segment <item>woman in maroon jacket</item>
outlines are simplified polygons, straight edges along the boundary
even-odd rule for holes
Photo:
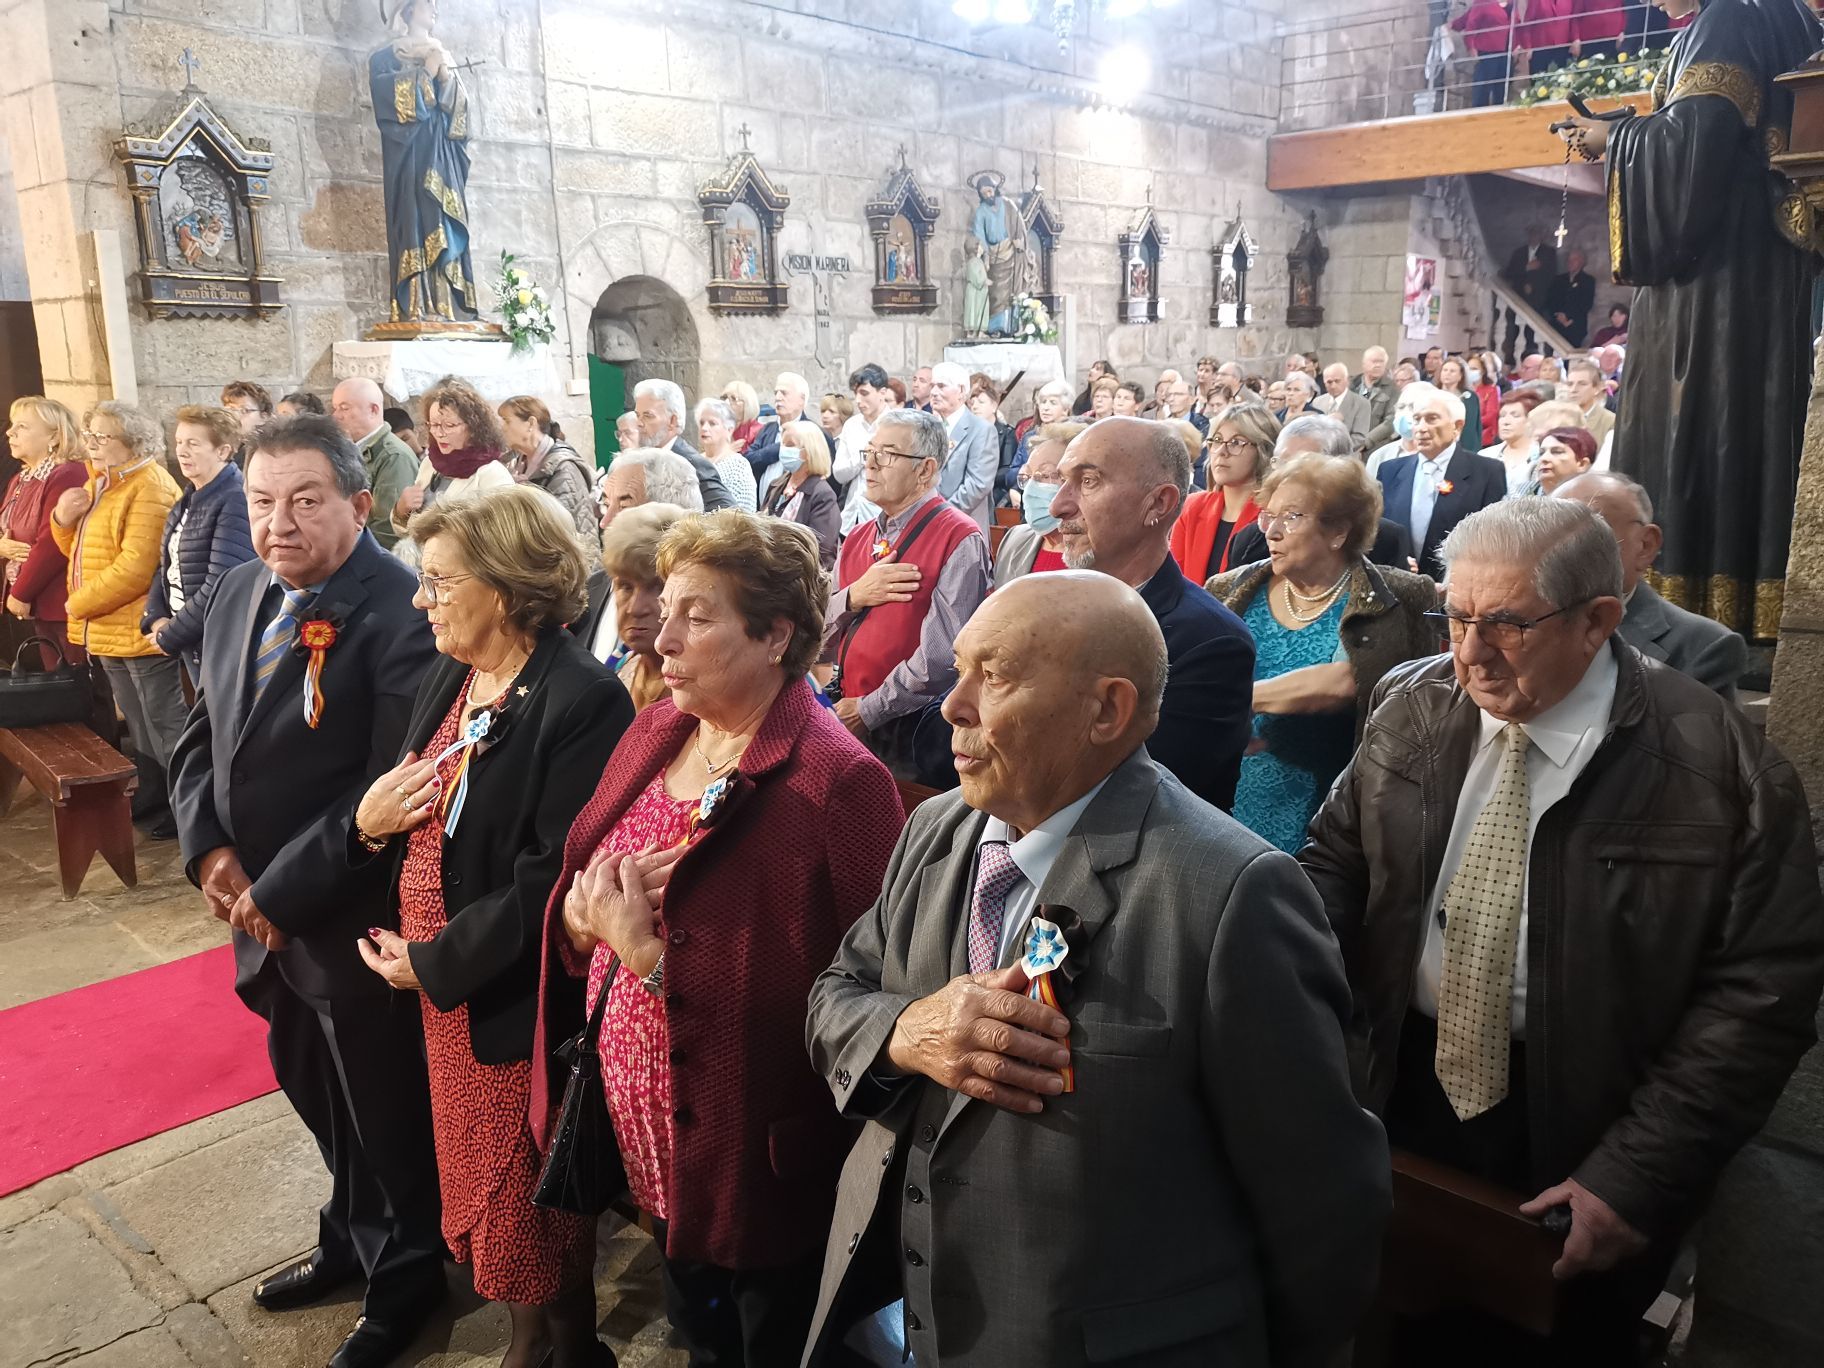
[[[660,542],[661,624],[657,645],[670,695],[639,714],[610,759],[600,785],[571,832],[547,917],[546,990],[557,973],[587,974],[589,1006],[608,993],[599,1044],[608,1106],[635,1203],[651,1215],[660,1245],[667,1314],[697,1362],[769,1368],[798,1361],[809,1326],[839,1170],[852,1138],[804,1050],[806,1006],[811,983],[833,958],[843,933],[876,899],[905,814],[890,774],[816,699],[805,677],[820,647],[827,587],[812,534],[796,524],[730,510],[682,520]],[[533,1127],[549,1128],[551,1095],[533,1093]]]
[[[84,486],[88,477],[75,415],[61,403],[42,396],[25,396],[12,402],[6,436],[11,452],[24,468],[9,484],[0,503],[0,561],[4,567],[6,612],[28,623],[29,632],[56,642],[65,659],[78,665],[86,658],[82,647],[68,639],[66,605],[67,560],[51,536],[51,512],[64,491]],[[46,670],[57,664],[57,655],[41,646]]]

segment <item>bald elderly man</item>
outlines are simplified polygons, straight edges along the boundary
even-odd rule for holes
[[[945,704],[961,788],[920,805],[900,838],[880,901],[853,928],[811,994],[809,1049],[844,1116],[867,1123],[844,1169],[806,1361],[900,1363],[907,1347],[921,1368],[1221,1363],[1229,1368],[1321,1363],[1346,1340],[1372,1295],[1389,1196],[1388,1152],[1380,1127],[1352,1098],[1343,1041],[1350,1006],[1339,949],[1298,866],[1187,789],[1147,755],[1167,676],[1165,639],[1137,591],[1109,575],[1067,570],[1017,579],[988,598],[956,640],[959,680]],[[1052,964],[1045,998],[1028,997],[1028,969]]]
[[[419,459],[386,421],[384,393],[374,381],[367,378],[349,378],[338,383],[332,394],[331,415],[337,427],[359,449],[376,509],[392,509],[404,489],[415,481]],[[400,537],[388,517],[369,522],[369,529],[384,548],[391,550]]]

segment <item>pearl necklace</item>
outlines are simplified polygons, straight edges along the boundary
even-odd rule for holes
[[[1350,571],[1346,569],[1338,580],[1327,590],[1315,595],[1306,595],[1294,589],[1289,580],[1282,580],[1285,607],[1288,615],[1301,624],[1313,622],[1323,615],[1348,581]],[[1315,605],[1308,611],[1301,611],[1299,604]]]

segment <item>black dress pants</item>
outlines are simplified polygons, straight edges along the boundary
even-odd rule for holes
[[[668,1223],[654,1218],[654,1233],[661,1252],[661,1274],[667,1317],[689,1353],[690,1368],[773,1368],[777,1365],[796,1365],[802,1358],[818,1296],[824,1251],[782,1268],[734,1270],[664,1256]]]
[[[283,979],[270,953],[256,973],[237,980],[237,993],[269,1026],[269,1053],[279,1085],[313,1135],[333,1180],[330,1198],[320,1211],[318,1246],[325,1261],[361,1270],[369,1283],[363,1313],[378,1320],[414,1317],[423,1303],[441,1297],[444,1285],[440,1195],[431,1125],[420,1006],[413,994],[395,992],[323,1000],[301,994]]]

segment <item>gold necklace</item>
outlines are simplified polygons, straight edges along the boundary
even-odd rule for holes
[[[693,736],[693,749],[712,780],[717,777],[717,771],[738,760],[745,751],[748,741],[744,740],[737,749],[728,756],[712,762],[702,748],[701,739],[701,727]]]

